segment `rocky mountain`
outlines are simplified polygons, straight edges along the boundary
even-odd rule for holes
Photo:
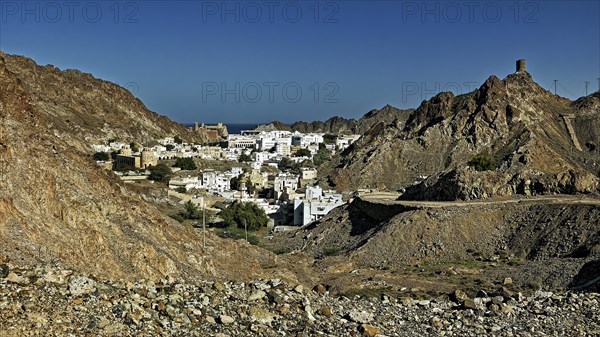
[[[190,132],[187,128],[147,109],[143,103],[124,88],[110,82],[94,78],[91,74],[84,73],[78,70],[68,69],[63,71],[51,65],[39,66],[31,59],[21,56],[5,54],[0,51],[0,58],[6,68],[19,79],[30,97],[29,103],[36,107],[38,111],[46,117],[47,124],[38,126],[63,138],[70,138],[70,144],[82,151],[91,151],[90,144],[95,143],[99,144],[110,139],[114,139],[130,142],[144,143],[168,136],[178,135],[183,139],[191,141],[203,141],[198,134]]]
[[[86,151],[88,143],[116,135],[133,139],[146,135],[163,136],[168,132],[184,132],[177,125],[149,112],[124,89],[74,71],[61,72],[51,67],[39,67],[26,59],[2,54],[0,63],[0,255],[17,263],[59,265],[101,277],[116,279],[156,279],[170,275],[185,278],[252,278],[262,276],[261,261],[274,259],[271,254],[256,247],[221,239],[210,233],[207,237],[207,248],[203,250],[201,237],[193,227],[183,225],[165,216],[138,194],[125,187],[116,176],[99,168]],[[242,265],[246,273],[238,273]]]
[[[376,124],[381,123],[385,125],[389,124],[395,120],[399,120],[399,123],[404,123],[413,109],[405,110],[401,110],[387,104],[386,106],[379,110],[375,109],[370,111],[358,120],[352,119],[348,119],[338,116],[330,118],[325,121],[316,121],[310,122],[298,121],[290,125],[285,124],[281,122],[275,121],[270,123],[280,130],[297,131],[303,133],[319,133],[342,134],[362,134],[371,128]]]
[[[478,90],[457,97],[448,92],[440,93],[412,112],[405,123],[393,122],[386,125],[377,124],[367,131],[361,139],[343,153],[328,174],[331,183],[341,190],[352,190],[358,188],[372,188],[392,190],[406,188],[405,198],[439,200],[472,199],[484,198],[496,195],[571,193],[589,193],[597,190],[600,155],[597,144],[600,138],[600,94],[596,93],[573,102],[553,94],[539,86],[526,71],[521,70],[501,80],[492,75]],[[493,162],[494,166],[486,171],[477,171],[467,163],[477,157]],[[419,184],[412,184],[425,178],[429,178]]]

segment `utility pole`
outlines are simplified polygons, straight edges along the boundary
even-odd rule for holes
[[[589,95],[588,94],[588,87],[590,83],[589,81],[585,81],[585,96]]]
[[[205,203],[204,196],[202,196],[201,199],[202,206],[203,220],[203,248],[206,248],[206,236],[205,217]]]
[[[557,84],[558,80],[554,80],[554,94],[557,95]]]

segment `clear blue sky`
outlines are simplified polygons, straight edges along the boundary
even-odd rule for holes
[[[127,87],[152,110],[180,122],[203,121],[245,122],[286,121],[325,119],[335,115],[358,118],[369,110],[389,104],[403,108],[415,107],[438,91],[467,92],[493,74],[501,78],[514,71],[515,60],[527,58],[528,69],[536,81],[546,88],[551,88],[554,79],[558,80],[557,92],[572,99],[585,94],[585,81],[589,81],[589,93],[598,90],[600,71],[600,1],[272,1],[89,1],[57,2],[0,0],[0,49],[8,53],[29,56],[41,65],[52,64],[62,69],[75,68]]]

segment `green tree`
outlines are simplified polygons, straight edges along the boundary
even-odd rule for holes
[[[180,186],[176,188],[175,191],[179,193],[186,193],[187,191],[185,187],[184,186]]]
[[[200,209],[194,204],[190,201],[189,201],[184,204],[184,209],[181,213],[182,216],[186,219],[190,219],[195,220],[200,219],[202,218],[202,214]]]
[[[250,194],[254,193],[256,190],[256,186],[252,183],[250,181],[246,181],[245,184],[247,192]]]
[[[206,222],[210,222],[214,217],[214,213],[206,209],[202,210],[201,208],[194,204],[190,200],[184,204],[184,208],[180,212],[176,214],[171,216],[173,218],[179,221],[179,222],[183,222],[183,220],[203,220],[203,212],[204,214],[204,218]]]
[[[311,154],[310,150],[306,149],[307,148],[303,148],[296,151],[297,152],[293,155],[296,157],[310,157],[311,155]]]
[[[248,155],[244,153],[242,153],[239,157],[238,161],[241,162],[248,162],[252,161],[251,157]]]
[[[240,179],[240,177],[238,176],[234,177],[230,180],[230,189],[233,190],[237,190],[239,185]]]
[[[197,167],[193,158],[178,158],[173,166],[181,168],[183,170],[195,170],[198,168]]]
[[[326,149],[325,144],[321,143],[319,145],[319,149],[313,158],[313,161],[316,166],[318,166],[330,159],[330,151]]]
[[[183,142],[183,141],[179,136],[175,136],[174,138],[174,142],[178,144],[182,144]]]
[[[97,152],[93,155],[93,159],[97,161],[108,161],[110,158],[109,154],[105,152]]]
[[[172,173],[171,168],[164,164],[158,164],[157,166],[153,166],[149,167],[150,174],[149,179],[151,180],[158,181],[166,183],[170,180]]]
[[[488,156],[484,155],[478,155],[471,159],[468,163],[468,165],[473,167],[478,171],[482,171],[495,170],[496,166],[494,159]]]
[[[294,164],[294,163],[291,159],[287,157],[283,157],[280,162],[279,165],[280,168],[284,169],[288,169],[293,168]]]
[[[268,217],[263,209],[262,209],[255,204],[250,202],[243,202],[236,201],[228,207],[218,213],[228,226],[236,226],[243,229],[245,224],[248,230],[256,230],[264,226],[268,223]]]
[[[167,151],[170,151],[174,149],[175,147],[175,146],[171,144],[166,144],[168,145],[165,145]]]
[[[131,142],[130,145],[130,147],[133,153],[138,152],[139,152],[139,148],[137,146],[134,142]]]
[[[333,134],[325,134],[323,137],[325,145],[326,144],[334,144],[337,138],[337,135]]]

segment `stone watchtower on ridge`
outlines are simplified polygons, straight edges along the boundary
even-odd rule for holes
[[[526,72],[526,60],[524,59],[520,59],[516,61],[516,73],[522,72]]]

